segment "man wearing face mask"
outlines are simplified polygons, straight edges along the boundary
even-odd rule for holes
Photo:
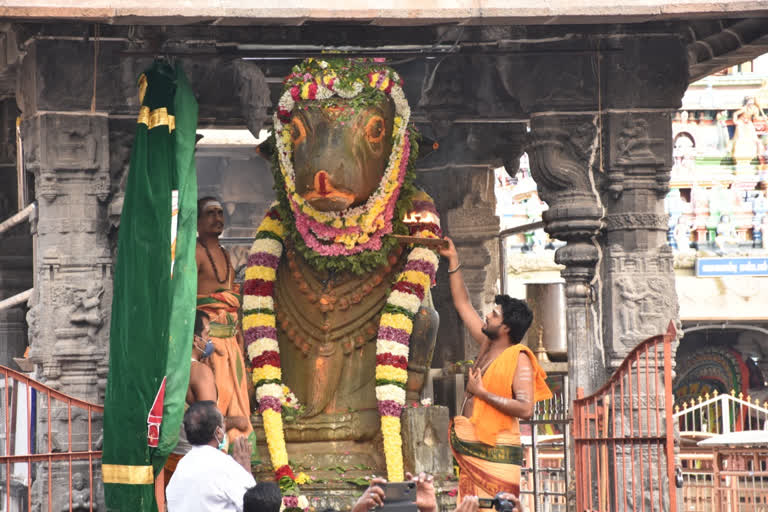
[[[185,413],[183,422],[188,441],[192,446],[188,453],[180,460],[167,488],[167,512],[242,512],[244,493],[256,484],[252,474],[250,461],[251,447],[247,439],[242,436],[232,443],[232,456],[225,454],[222,450],[225,443],[226,430],[223,417],[212,400],[193,403]]]
[[[476,363],[470,370],[461,415],[454,418],[450,431],[450,445],[460,469],[458,503],[466,496],[493,498],[499,491],[519,496],[522,456],[519,420],[531,418],[536,401],[552,398],[552,394],[545,381],[546,375],[531,350],[521,343],[533,319],[532,312],[524,301],[504,295],[496,295],[494,308],[483,320],[472,306],[460,269],[461,265],[453,242],[446,238],[448,246],[440,250],[440,254],[447,259],[451,291],[455,308],[472,337],[479,345]]]
[[[213,350],[213,344],[209,341],[210,323],[208,315],[202,311],[196,311],[190,367],[190,378],[185,403],[185,410],[192,404],[199,401],[216,401],[216,390],[213,372],[206,362]],[[179,461],[191,448],[186,436],[183,424],[181,425],[177,446],[169,456],[164,467],[165,473],[165,484],[167,485]]]

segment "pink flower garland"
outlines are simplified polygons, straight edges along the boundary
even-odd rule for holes
[[[409,134],[404,134],[404,142],[396,188],[392,194],[381,216],[384,220],[384,226],[371,235],[370,239],[366,243],[356,244],[353,248],[348,248],[342,244],[336,243],[325,244],[319,241],[317,237],[328,240],[333,240],[337,236],[349,233],[356,233],[361,231],[359,227],[355,226],[347,228],[336,228],[316,221],[301,211],[300,207],[292,200],[290,202],[295,221],[295,225],[308,247],[321,255],[328,256],[343,256],[357,254],[366,250],[380,250],[383,236],[392,232],[392,219],[401,188],[407,172],[410,150]]]

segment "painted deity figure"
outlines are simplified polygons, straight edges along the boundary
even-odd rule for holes
[[[685,217],[681,216],[677,218],[676,224],[674,227],[674,231],[673,235],[674,245],[673,247],[679,251],[688,251],[691,246],[691,226],[689,221]]]
[[[706,221],[706,227],[708,231],[708,241],[714,245],[716,241],[717,231],[717,226],[722,220],[722,215],[730,215],[733,203],[731,199],[731,191],[727,189],[720,183],[716,183],[709,191],[708,200],[708,210],[709,215]]]
[[[729,215],[722,215],[716,229],[716,233],[715,244],[719,252],[726,252],[732,248],[738,241],[738,239],[735,228]]]
[[[726,151],[728,146],[730,137],[728,132],[727,121],[731,118],[727,110],[723,110],[716,113],[717,133],[717,149],[722,152]]]
[[[665,208],[669,216],[668,221],[668,227],[667,236],[668,244],[674,248],[676,248],[676,241],[675,232],[678,221],[685,210],[686,203],[682,197],[679,189],[675,188],[672,188],[665,198]]]
[[[747,165],[759,156],[763,154],[764,148],[758,136],[754,123],[757,121],[763,121],[766,117],[762,109],[756,102],[754,97],[747,97],[744,101],[744,106],[733,113],[733,121],[736,128],[734,133],[732,155],[737,164],[742,166]]]
[[[763,230],[764,219],[768,213],[768,182],[764,181],[760,181],[756,186],[756,192],[751,201],[753,213],[752,225],[753,227],[753,247],[762,248],[765,234]]]
[[[261,149],[273,148],[273,169],[277,199],[259,227],[250,254],[244,289],[244,335],[272,462],[278,476],[289,474],[284,441],[372,440],[381,429],[389,480],[402,479],[399,417],[407,395],[417,396],[435,341],[437,317],[430,305],[430,292],[438,262],[436,253],[425,245],[402,246],[393,235],[410,235],[422,238],[440,238],[439,219],[431,198],[413,185],[417,137],[409,122],[410,110],[398,74],[380,62],[364,60],[308,60],[295,67],[287,79],[274,118],[274,138]],[[280,414],[284,391],[285,384],[304,406],[304,415],[284,430]]]

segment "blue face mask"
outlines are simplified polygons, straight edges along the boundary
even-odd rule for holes
[[[209,339],[201,350],[203,351],[199,359],[201,361],[211,356],[215,349],[213,342]],[[200,347],[195,343],[196,348],[200,349]]]
[[[226,449],[227,445],[227,436],[225,431],[224,434],[221,440],[221,441],[218,442],[218,449],[223,451],[224,450]]]
[[[202,354],[200,358],[201,360],[210,357],[214,351],[214,346],[213,342],[209,339],[206,343]]]

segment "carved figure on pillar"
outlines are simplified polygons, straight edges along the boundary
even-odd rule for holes
[[[623,300],[621,305],[621,309],[619,314],[625,335],[629,338],[636,336],[639,331],[640,319],[640,310],[641,302],[645,300],[648,295],[648,291],[640,288],[641,284],[637,284],[626,278],[620,278],[617,282],[620,291],[620,295]]]
[[[98,283],[92,283],[84,290],[75,293],[74,309],[70,317],[70,321],[75,324],[83,323],[95,327],[100,327],[103,321],[103,318],[100,309],[101,302],[104,291],[103,287]]]
[[[90,490],[88,489],[86,479],[82,473],[77,472],[72,475],[71,508],[70,508],[68,503],[65,508],[61,508],[62,512],[66,511],[81,512],[93,510],[94,511],[98,510],[98,504],[91,509],[90,496]]]

